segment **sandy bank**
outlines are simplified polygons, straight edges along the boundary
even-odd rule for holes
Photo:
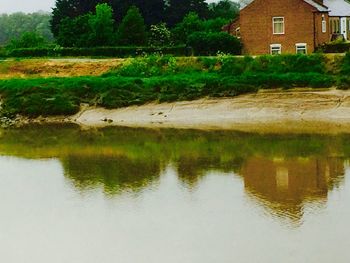
[[[62,119],[43,119],[35,121],[56,121],[73,122],[85,127],[125,126],[134,127],[167,128],[208,129],[227,129],[266,132],[306,132],[329,133],[350,132],[350,91],[329,90],[323,91],[262,92],[255,94],[244,95],[235,98],[215,99],[203,99],[191,101],[157,104],[156,103],[113,110],[98,108],[86,108],[77,115]]]

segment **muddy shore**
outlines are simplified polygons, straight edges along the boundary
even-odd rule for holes
[[[242,95],[234,98],[212,99],[207,98],[193,101],[189,101],[159,104],[153,103],[141,106],[134,106],[125,108],[109,110],[95,107],[83,107],[79,113],[73,116],[69,116],[50,118],[41,118],[33,119],[21,118],[16,121],[20,126],[29,123],[74,123],[86,128],[94,128],[110,126],[118,126],[152,128],[207,129],[222,129],[258,132],[299,133],[309,132],[322,133],[350,133],[350,91],[331,90],[323,91],[305,91],[295,90],[293,91],[266,91],[255,94]]]

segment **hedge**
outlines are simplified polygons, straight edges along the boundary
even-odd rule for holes
[[[50,47],[40,48],[26,48],[9,50],[6,55],[9,57],[51,57],[70,56],[74,57],[79,56],[89,56],[112,57],[133,57],[146,54],[152,54],[156,53],[165,54],[170,54],[176,56],[186,56],[191,55],[192,51],[184,46],[175,46],[173,47],[107,47],[85,48],[54,48]]]
[[[198,56],[206,56],[217,55],[218,52],[222,52],[226,54],[237,55],[241,54],[242,45],[239,39],[233,36],[223,32],[217,33],[195,32],[188,37],[187,41],[187,45],[193,48],[194,54]]]
[[[325,44],[319,47],[318,50],[325,53],[345,53],[350,51],[350,43],[348,42],[338,42],[334,43],[331,43]]]

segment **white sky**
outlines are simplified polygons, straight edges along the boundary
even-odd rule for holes
[[[54,5],[55,0],[0,0],[0,14],[3,13],[23,12],[28,13],[38,11],[40,10],[45,11],[51,11],[51,9]],[[213,2],[216,0],[208,0],[208,2]]]

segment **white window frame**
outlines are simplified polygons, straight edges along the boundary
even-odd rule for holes
[[[276,35],[284,35],[285,33],[285,18],[283,17],[273,17],[272,20],[273,34]],[[284,32],[276,33],[275,30],[275,24],[279,23],[280,22],[275,22],[276,19],[282,19],[283,31]]]
[[[236,36],[239,40],[241,37],[240,27],[237,27],[235,31],[236,35]]]
[[[325,18],[325,15],[322,15],[322,33],[327,33],[327,22]]]
[[[305,50],[305,54],[307,54],[307,43],[296,43],[296,54],[300,54],[299,53],[298,51],[301,50]]]
[[[280,55],[282,52],[282,45],[280,44],[271,44],[270,47],[270,54],[273,55]],[[275,54],[273,53],[273,51],[277,51],[279,53]]]

